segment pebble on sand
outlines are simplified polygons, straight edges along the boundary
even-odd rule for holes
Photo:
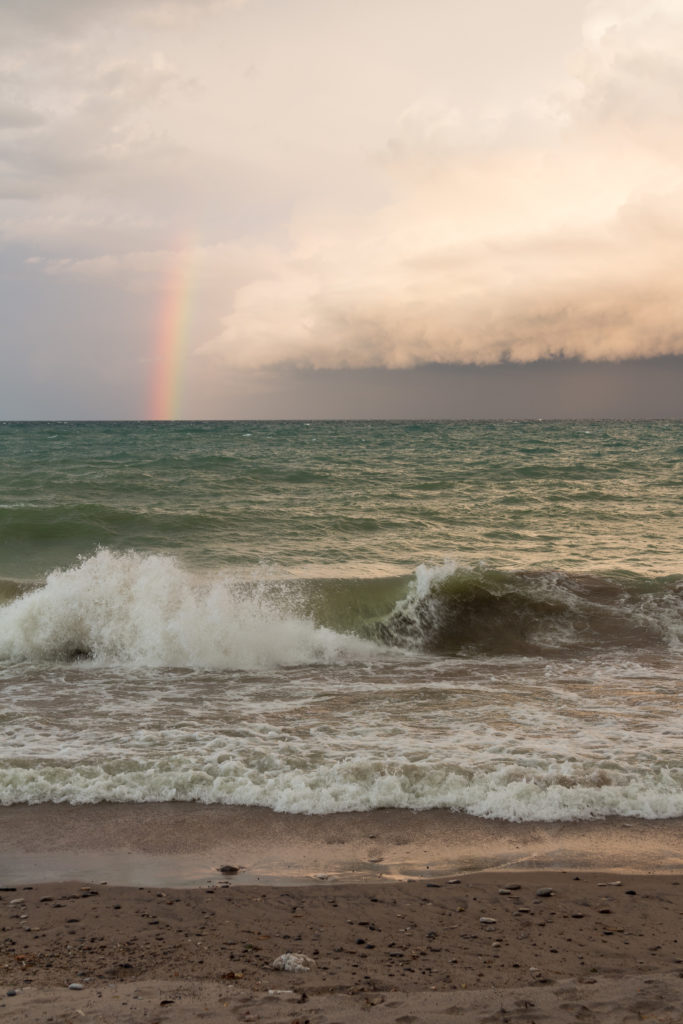
[[[272,967],[276,970],[295,972],[307,971],[316,966],[315,961],[311,958],[303,954],[286,952],[277,957],[273,962]]]

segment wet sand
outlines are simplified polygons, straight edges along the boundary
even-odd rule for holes
[[[416,812],[398,809],[327,815],[280,814],[263,808],[178,803],[151,804],[42,805],[0,807],[0,877],[10,884],[77,878],[86,881],[106,880],[111,884],[196,886],[218,880],[217,867],[229,862],[241,868],[234,883],[297,884],[315,882],[320,875],[341,881],[420,878],[499,868],[613,870],[645,872],[683,871],[683,819],[651,820],[615,818],[588,822],[517,823],[485,820],[443,810]]]
[[[320,1022],[521,1021],[683,1021],[683,822],[622,821],[542,825],[484,822],[442,812],[420,814],[392,811],[321,818],[275,815],[267,811],[175,805],[74,807],[43,805],[0,809],[0,1020],[33,1022],[206,1021]],[[287,951],[310,958],[308,971],[284,972],[272,968],[276,958]],[[120,885],[113,867],[122,860],[128,884]],[[241,869],[229,875],[216,870],[223,864]],[[163,881],[180,873],[183,888]],[[145,883],[139,872],[158,872]]]

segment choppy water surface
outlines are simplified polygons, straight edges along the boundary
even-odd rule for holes
[[[583,818],[615,813],[651,817],[683,815],[683,717],[680,698],[683,619],[680,510],[683,427],[680,423],[369,423],[89,424],[5,424],[0,430],[0,801],[198,800],[316,812],[384,806],[445,807],[518,820]]]

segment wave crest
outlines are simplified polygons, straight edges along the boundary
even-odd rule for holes
[[[387,652],[387,648],[444,655],[574,655],[597,650],[679,650],[683,639],[683,577],[649,579],[631,574],[593,576],[544,571],[503,571],[484,565],[420,566],[411,578],[284,580],[263,567],[247,576],[229,571],[192,571],[170,556],[101,550],[70,568],[51,573],[43,585],[28,591],[8,580],[0,598],[0,660],[38,662],[89,659],[100,664],[250,670],[363,659]]]
[[[100,664],[123,663],[140,665],[252,670],[366,657],[376,650],[374,643],[318,625],[300,609],[300,601],[294,588],[274,582],[241,580],[223,573],[194,574],[169,556],[117,553],[103,549],[72,568],[51,573],[43,585],[0,609],[0,659],[15,661],[67,661],[86,658]]]
[[[474,651],[492,654],[547,655],[557,650],[620,646],[632,648],[679,647],[683,638],[683,579],[676,577],[652,580],[630,574],[610,577],[535,571],[504,572],[484,565],[472,567],[449,562],[437,567],[419,566],[407,595],[377,628],[377,635],[386,643],[445,654]]]

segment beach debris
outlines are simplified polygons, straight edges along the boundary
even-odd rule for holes
[[[536,896],[541,897],[549,897],[554,894],[554,890],[550,887],[542,887],[536,890]]]
[[[272,968],[276,970],[295,972],[307,971],[316,966],[315,961],[310,957],[304,954],[286,952],[277,957],[273,962]]]
[[[241,867],[227,864],[219,867],[218,869],[220,873],[227,874],[237,874],[240,870]]]

